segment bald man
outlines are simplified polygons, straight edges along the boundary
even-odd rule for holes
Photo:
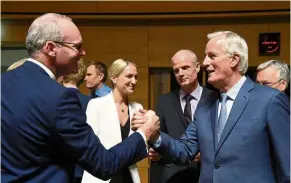
[[[172,58],[172,66],[175,77],[180,87],[180,89],[170,92],[161,96],[158,101],[156,108],[156,111],[160,119],[161,130],[175,139],[179,139],[186,130],[188,124],[192,122],[194,114],[198,104],[202,105],[213,92],[206,88],[199,86],[197,75],[200,70],[200,64],[198,61],[196,54],[189,50],[179,50]],[[193,164],[189,166],[177,166],[173,164],[168,164],[162,157],[161,160],[152,162],[150,168],[150,183],[175,183],[179,182],[188,183],[194,183],[198,182],[200,170],[199,166],[199,162],[193,160]]]

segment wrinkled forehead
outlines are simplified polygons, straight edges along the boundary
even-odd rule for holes
[[[188,66],[189,67],[194,66],[194,61],[192,59],[188,59],[184,58],[186,59],[177,59],[172,61],[172,65],[173,69],[176,69]]]
[[[213,52],[211,53],[221,52],[225,52],[225,50],[226,38],[223,36],[219,36],[217,37],[211,38],[207,43],[205,51],[206,53]]]
[[[280,75],[280,71],[274,66],[270,66],[258,72],[258,76],[259,75],[264,78],[270,78],[279,79]]]

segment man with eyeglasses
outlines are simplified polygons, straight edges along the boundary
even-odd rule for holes
[[[275,60],[270,60],[260,64],[257,68],[257,74],[256,81],[260,84],[264,85],[280,90],[281,92],[285,92],[289,82],[290,72],[287,64],[281,61]]]
[[[74,182],[74,174],[75,164],[79,165],[93,175],[103,180],[107,180],[120,170],[133,164],[147,156],[146,141],[159,129],[159,119],[154,116],[148,116],[148,124],[140,127],[138,131],[117,145],[107,150],[102,144],[86,121],[86,116],[79,99],[77,90],[64,87],[55,81],[58,77],[78,72],[78,63],[86,53],[82,48],[82,37],[79,30],[69,17],[53,13],[49,13],[36,18],[30,26],[26,39],[26,46],[30,57],[27,61],[17,68],[1,75],[1,146],[1,182],[55,183],[59,182],[64,183]],[[147,114],[155,114],[151,111]]]

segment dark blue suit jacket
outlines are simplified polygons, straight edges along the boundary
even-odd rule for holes
[[[78,93],[77,94],[81,104],[82,109],[85,111],[86,111],[88,103],[89,103],[90,99],[92,99],[92,98],[83,94],[78,90]]]
[[[52,183],[60,182],[65,183],[74,181],[74,170],[76,162],[89,172],[94,175],[102,179],[108,179],[118,171],[144,158],[147,154],[146,145],[142,137],[139,133],[135,133],[123,141],[122,144],[117,145],[107,151],[86,121],[86,117],[85,112],[81,109],[81,105],[77,95],[77,91],[65,88],[49,77],[47,73],[39,66],[29,61],[28,61],[16,69],[2,74],[1,79],[2,90],[1,95],[1,111],[2,115],[1,122],[1,182],[10,182],[15,181],[19,182]]]
[[[79,99],[81,104],[81,109],[82,107],[83,111],[86,111],[87,107],[88,104],[91,98],[91,97],[85,95],[81,93],[78,89],[72,88],[70,88],[74,90],[74,89],[78,91],[77,94],[77,95]],[[82,177],[83,177],[84,169],[82,168],[77,164],[75,168],[75,183],[81,183]]]
[[[287,97],[282,93],[274,89],[256,84],[248,78],[240,90],[235,100],[231,110],[225,127],[218,144],[215,143],[215,136],[218,106],[217,98],[213,98],[208,105],[199,106],[195,114],[194,120],[188,127],[183,137],[179,140],[174,140],[165,134],[161,133],[162,139],[162,143],[158,150],[165,157],[177,163],[186,164],[192,162],[199,149],[201,154],[201,166],[200,183],[275,183],[276,179],[280,182],[289,183],[290,177],[290,108]]]

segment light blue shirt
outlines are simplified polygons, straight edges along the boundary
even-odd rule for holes
[[[227,119],[229,115],[232,108],[234,102],[242,86],[246,80],[246,78],[244,75],[231,89],[226,92],[227,96],[228,96],[228,100],[226,101],[227,117]],[[219,101],[218,111],[217,116],[219,116],[221,108],[221,101]]]
[[[111,92],[111,88],[109,87],[105,84],[103,84],[101,88],[97,89],[94,94],[91,94],[92,99],[93,98],[102,97],[110,93]]]

